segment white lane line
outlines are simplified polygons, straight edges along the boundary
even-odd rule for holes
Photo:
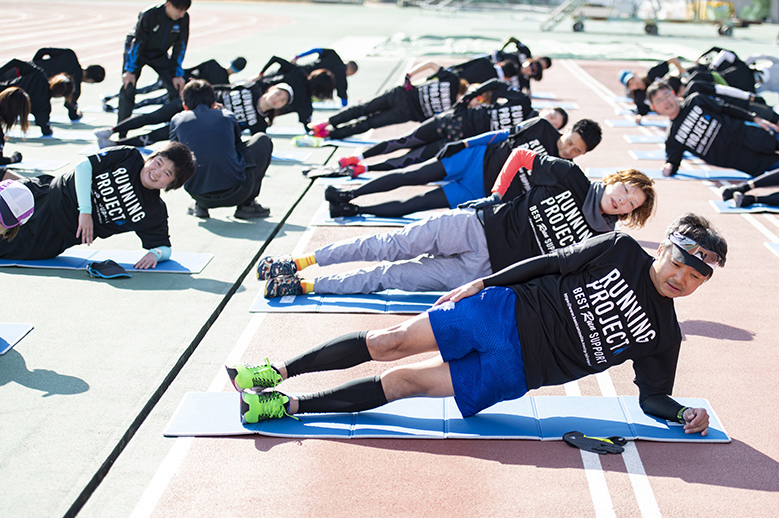
[[[151,480],[132,513],[130,518],[145,518],[150,517],[173,477],[177,474],[192,444],[194,437],[182,437],[176,439],[171,449],[159,466],[157,471]],[[265,317],[266,313],[256,313],[252,318],[225,360],[225,364],[231,364],[238,363],[257,332]],[[221,367],[206,391],[210,392],[221,391],[228,380],[226,372]]]
[[[151,515],[172,479],[177,473],[187,454],[192,443],[193,437],[182,437],[176,439],[174,445],[159,466],[157,471],[151,480],[132,513],[130,518],[147,518]],[[252,339],[257,333],[267,313],[255,313],[223,363],[227,365],[239,363]],[[308,244],[316,228],[308,227],[299,240],[291,255],[296,256],[302,255],[303,251]],[[211,392],[221,391],[228,380],[226,372],[221,367],[206,391]]]
[[[779,219],[776,215],[770,214],[766,214],[765,217],[767,220],[775,226],[779,228]]]
[[[595,453],[585,451],[580,449],[580,453],[596,517],[601,518],[616,518],[613,504],[600,460],[599,455]],[[570,397],[581,397],[581,392],[577,381],[572,381],[564,384],[565,394]]]
[[[642,517],[646,518],[660,516],[658,505],[652,489],[647,477],[637,449],[634,442],[628,442],[630,453],[626,456],[628,446],[623,454],[623,460],[626,466]],[[607,88],[574,63],[564,59],[563,64],[571,71],[594,92],[612,106],[616,104]],[[617,394],[609,374],[605,371],[596,375],[596,379],[603,396],[616,398]],[[593,493],[593,483],[600,483],[600,478],[603,478],[604,487],[606,483],[601,470],[600,477],[593,473],[588,473],[588,484],[592,475],[593,479],[590,488]],[[593,501],[596,506],[596,514],[600,510],[607,511],[593,494]],[[609,500],[608,510],[613,514],[613,506],[606,486],[605,490]],[[597,462],[600,469],[600,462],[597,458],[589,462]],[[609,97],[602,92],[609,92]],[[603,499],[603,494],[598,496]],[[586,461],[584,454],[582,458]]]
[[[754,226],[758,230],[772,242],[779,242],[779,238],[766,227],[756,219],[754,215],[750,214],[741,214],[741,216]]]

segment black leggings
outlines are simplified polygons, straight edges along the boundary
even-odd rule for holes
[[[370,214],[382,217],[400,217],[417,212],[442,208],[449,208],[449,202],[442,188],[438,187],[424,194],[416,196],[404,201],[393,201],[370,206],[358,206],[358,214]]]
[[[119,133],[120,137],[124,137],[129,130],[133,129],[137,129],[147,125],[156,124],[170,121],[172,117],[183,110],[183,103],[180,97],[178,97],[170,102],[165,104],[157,110],[147,114],[141,114],[130,117],[122,121],[114,127],[114,132]]]
[[[761,196],[755,196],[756,203],[760,203],[771,206],[779,206],[779,192],[776,192],[769,195]]]
[[[367,149],[363,154],[364,159],[393,152],[400,149],[414,149],[431,143],[441,138],[438,128],[439,124],[439,118],[433,117],[424,122],[410,134],[394,139],[383,141]]]
[[[401,87],[396,87],[366,103],[345,109],[329,118],[329,122],[334,128],[330,133],[330,139],[340,139],[367,131],[372,129],[419,119],[414,115],[409,99],[409,95],[414,95],[415,91],[407,92]]]
[[[446,177],[446,172],[442,163],[436,159],[432,159],[420,164],[415,164],[392,173],[386,174],[367,182],[353,191],[355,197],[381,192],[385,192],[393,190],[403,186],[414,185],[423,185],[432,182],[441,181]]]

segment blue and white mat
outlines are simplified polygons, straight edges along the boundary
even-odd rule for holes
[[[705,408],[710,416],[709,434],[704,437],[698,434],[685,434],[682,425],[646,415],[640,408],[636,396],[604,397],[526,396],[518,399],[499,403],[470,418],[463,418],[452,398],[415,398],[395,401],[376,409],[357,413],[301,414],[298,421],[291,418],[276,419],[248,425],[242,424],[240,418],[240,394],[236,392],[191,392],[186,394],[163,432],[165,436],[231,436],[256,434],[274,437],[356,439],[387,438],[446,439],[514,439],[561,440],[564,433],[575,430],[594,437],[620,436],[630,440],[640,439],[656,441],[681,442],[727,443],[731,440],[706,399],[677,398],[682,405]]]
[[[174,252],[169,260],[158,263],[156,268],[141,270],[133,268],[134,264],[148,252],[144,250],[102,250],[98,251],[81,248],[72,248],[52,259],[31,260],[0,259],[0,267],[12,266],[48,269],[69,269],[73,270],[86,269],[87,264],[111,259],[128,271],[137,272],[164,273],[183,273],[187,274],[200,273],[212,258],[214,254],[198,253]]]
[[[250,312],[267,313],[383,313],[416,314],[426,311],[446,292],[408,292],[400,290],[392,289],[369,294],[349,294],[345,295],[325,294],[292,295],[270,299],[266,299],[261,290],[250,307]]]
[[[29,324],[9,323],[0,323],[0,355],[4,354],[12,348],[33,329],[33,325]]]

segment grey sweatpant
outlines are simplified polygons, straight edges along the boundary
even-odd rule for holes
[[[384,261],[378,265],[335,275],[314,278],[314,292],[319,293],[344,294],[373,292],[391,288],[409,291],[440,291],[449,290],[492,273],[484,228],[473,209],[453,209],[408,225],[397,231],[341,241],[314,251],[317,264],[324,266],[353,261]]]

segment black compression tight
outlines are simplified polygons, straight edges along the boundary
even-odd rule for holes
[[[370,214],[382,217],[400,217],[417,212],[428,210],[443,208],[449,208],[449,202],[442,188],[438,187],[422,195],[416,196],[404,201],[395,201],[378,204],[370,206],[358,206],[358,214]]]
[[[414,185],[423,185],[432,182],[444,180],[446,172],[441,162],[436,159],[432,159],[420,164],[416,164],[393,173],[383,175],[362,185],[353,191],[355,197],[374,193],[390,191],[403,186]]]
[[[333,389],[299,397],[297,413],[348,412],[355,412],[367,410],[386,404],[387,400],[382,385],[380,376],[376,376],[354,380]]]
[[[367,332],[361,331],[340,336],[292,359],[285,364],[288,378],[304,373],[345,369],[370,361],[371,357],[367,345],[366,336]]]
[[[419,147],[440,139],[437,129],[437,119],[431,118],[426,121],[410,134],[396,139],[388,140],[379,143],[366,150],[363,154],[364,159],[392,152],[401,149],[411,149]]]

